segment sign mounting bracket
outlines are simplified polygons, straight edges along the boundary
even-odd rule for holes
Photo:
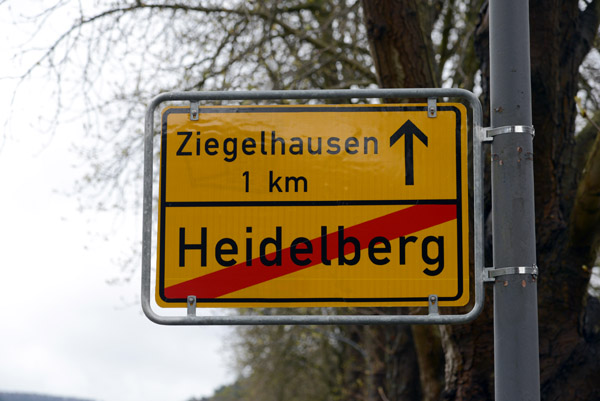
[[[196,315],[196,296],[188,296],[187,299],[187,316],[190,317],[195,317]]]
[[[430,295],[428,298],[428,312],[429,316],[432,316],[439,315],[438,303],[438,299],[437,295]]]
[[[190,102],[190,120],[193,121],[197,121],[199,117],[199,105],[198,101],[194,101]]]
[[[428,118],[433,118],[437,117],[437,99],[434,97],[430,97],[427,102]]]
[[[492,268],[484,268],[483,273],[483,282],[493,282],[497,281],[497,277],[505,275],[512,275],[516,274],[525,275],[532,275],[536,280],[539,273],[537,264],[532,266],[520,266],[514,267]]]
[[[519,125],[515,126],[505,126],[494,128],[487,127],[482,129],[485,131],[485,135],[484,142],[493,142],[495,136],[507,134],[528,134],[535,138],[535,130],[533,126],[526,126]]]

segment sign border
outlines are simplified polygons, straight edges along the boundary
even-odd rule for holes
[[[167,132],[168,116],[172,114],[190,114],[190,107],[169,108],[163,112],[161,120],[161,172],[162,182],[160,189],[159,214],[160,246],[158,269],[158,295],[164,303],[187,304],[187,298],[168,298],[165,294],[165,247],[167,208],[176,207],[226,207],[263,206],[267,207],[288,206],[333,206],[358,205],[362,206],[377,205],[413,205],[420,204],[445,205],[450,204],[455,205],[457,210],[457,294],[453,296],[438,296],[438,302],[454,301],[463,296],[463,267],[464,262],[463,247],[463,219],[469,216],[462,216],[463,195],[462,180],[462,146],[468,145],[462,143],[461,109],[451,105],[439,105],[437,111],[455,112],[456,182],[457,198],[434,200],[429,199],[399,200],[351,201],[342,199],[333,201],[277,201],[243,202],[229,201],[211,202],[194,201],[190,202],[168,201],[167,196]],[[400,112],[428,112],[428,105],[413,106],[411,105],[351,106],[324,105],[319,107],[285,106],[273,106],[216,108],[204,107],[199,109],[199,115],[206,113],[298,113],[337,113]],[[338,303],[413,302],[428,302],[430,294],[419,297],[349,298],[333,298],[329,297],[317,298],[197,298],[195,302],[214,305],[237,303],[265,303],[278,304],[285,308],[286,304],[319,303]],[[324,307],[317,305],[307,305],[307,307]]]
[[[480,314],[483,307],[483,262],[484,258],[483,235],[483,164],[482,143],[486,140],[482,124],[482,105],[474,94],[464,89],[390,89],[255,91],[203,92],[169,92],[156,96],[146,109],[144,139],[143,239],[142,244],[142,285],[141,298],[142,308],[146,316],[155,323],[169,325],[242,325],[321,324],[438,324],[465,323],[473,320]],[[222,100],[255,100],[310,99],[364,99],[367,98],[421,98],[425,99],[450,98],[461,98],[469,104],[472,115],[473,131],[473,177],[472,188],[474,199],[473,213],[474,217],[474,274],[473,281],[475,292],[474,303],[471,310],[463,314],[439,314],[436,304],[433,308],[430,302],[429,314],[425,315],[289,315],[197,316],[194,309],[185,316],[162,316],[153,311],[151,304],[152,236],[154,144],[154,115],[159,105],[165,102],[182,101],[191,103],[188,113],[199,101]]]

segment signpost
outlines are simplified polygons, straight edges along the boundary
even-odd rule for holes
[[[490,97],[492,131],[495,135],[492,144],[493,161],[491,170],[492,182],[492,201],[494,274],[498,277],[494,284],[494,324],[495,400],[540,400],[540,377],[538,331],[537,276],[534,197],[532,102],[531,97],[531,78],[529,36],[529,6],[527,1],[505,0],[490,1]],[[520,154],[531,155],[522,160]]]
[[[427,306],[430,294],[436,295],[440,306],[464,306],[469,298],[467,139],[466,107],[459,103],[436,105],[436,117],[429,116],[427,105],[381,105],[201,107],[195,121],[189,107],[169,108],[162,113],[160,198],[159,205],[157,303],[162,306],[186,306],[188,297],[194,295],[199,306]]]
[[[469,250],[469,215],[473,212],[475,242],[482,242],[481,193],[481,144],[483,140],[480,103],[470,92],[457,89],[371,90],[170,93],[155,98],[146,113],[143,270],[142,275],[142,306],[149,319],[162,324],[327,324],[458,323],[472,320],[481,310],[483,298],[483,247]],[[196,307],[265,307],[428,306],[428,315],[335,316],[196,316]],[[157,227],[155,300],[160,307],[187,307],[186,317],[159,316],[150,306],[152,237],[152,170],[154,151],[154,111],[162,102],[187,100],[188,105],[167,107],[161,110],[159,205]],[[199,101],[277,99],[346,99],[353,98],[428,98],[423,104],[230,106],[198,105]],[[474,208],[469,208],[468,132],[473,132]],[[460,315],[440,314],[438,307],[469,305],[473,308]],[[436,97],[459,97],[463,102],[436,103]],[[475,263],[474,272],[469,270],[471,256]]]

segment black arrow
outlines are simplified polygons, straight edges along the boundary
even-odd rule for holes
[[[426,146],[428,146],[428,139],[426,135],[409,120],[407,120],[390,138],[390,148],[404,135],[405,137],[405,185],[414,185],[414,173],[413,150],[413,136],[415,136]]]

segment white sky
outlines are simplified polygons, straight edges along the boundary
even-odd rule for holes
[[[72,190],[74,181],[81,177],[81,161],[70,149],[82,136],[81,123],[62,124],[52,136],[35,124],[44,111],[43,105],[49,95],[43,82],[34,80],[21,87],[16,103],[11,105],[13,83],[0,79],[0,123],[4,123],[10,112],[10,123],[0,130],[0,392],[30,392],[86,398],[102,401],[185,401],[192,397],[211,395],[214,389],[235,379],[226,362],[231,358],[227,347],[232,330],[225,327],[163,327],[150,322],[143,314],[139,304],[140,271],[127,286],[109,286],[106,281],[121,274],[119,259],[129,254],[131,245],[141,241],[141,212],[132,210],[126,216],[113,211],[79,210],[79,201],[65,194]],[[20,33],[6,23],[6,8],[0,8],[0,77],[12,73],[21,66],[10,65],[15,43],[21,43]]]

